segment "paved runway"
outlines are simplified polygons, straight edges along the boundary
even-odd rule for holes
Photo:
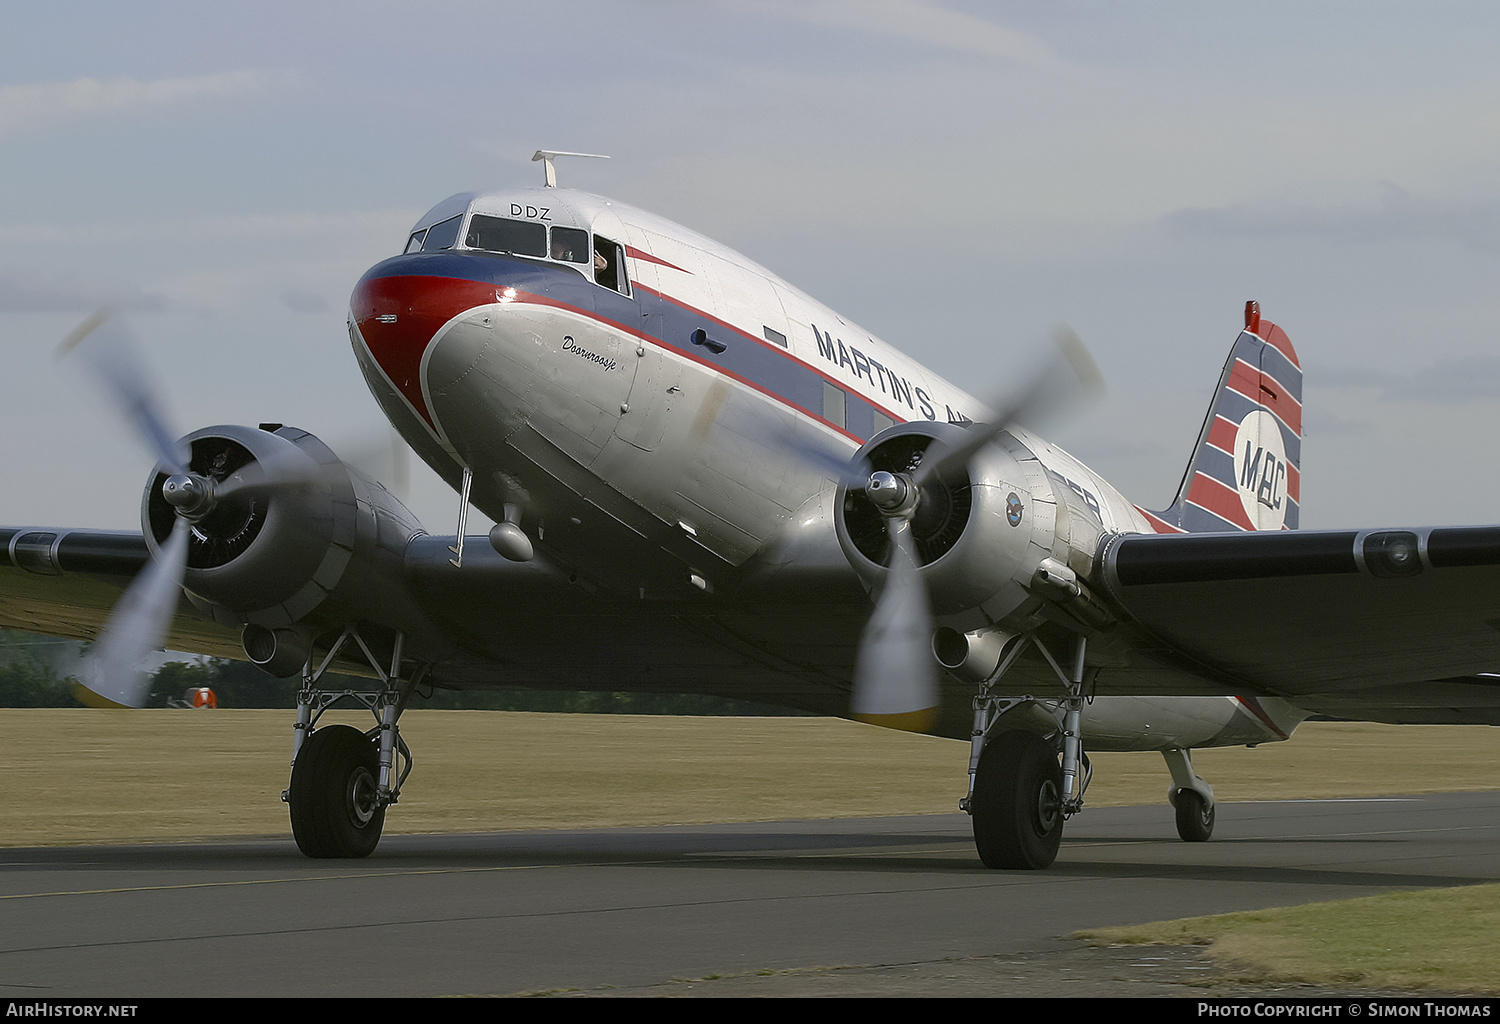
[[[1220,804],[1216,838],[1206,845],[1179,842],[1167,806],[1089,810],[1069,823],[1058,864],[1046,872],[992,872],[979,867],[964,815],[548,832],[389,837],[368,861],[312,862],[301,857],[289,838],[188,844],[0,850],[0,997],[301,996],[421,996],[579,990],[598,994],[788,993],[810,978],[841,976],[848,985],[821,991],[903,992],[900,977],[939,967],[938,994],[1104,994],[1085,983],[1090,969],[1067,936],[1074,929],[1360,896],[1398,889],[1500,882],[1500,791],[1391,799]],[[1005,968],[1050,957],[1042,991],[1010,985]],[[1107,970],[1150,976],[1151,960],[1133,954]]]

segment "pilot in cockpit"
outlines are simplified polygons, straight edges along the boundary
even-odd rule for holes
[[[593,262],[596,283],[612,289],[618,289],[616,272],[608,254],[606,245],[601,245],[596,239]]]

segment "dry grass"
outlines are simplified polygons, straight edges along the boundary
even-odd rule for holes
[[[1411,892],[1084,932],[1076,936],[1097,945],[1128,944],[1204,945],[1230,978],[1246,982],[1300,983],[1327,986],[1500,995],[1500,956],[1496,952],[1495,935],[1500,932],[1500,884]]]
[[[520,829],[927,813],[953,810],[966,787],[968,743],[898,733],[835,719],[687,718],[418,710],[403,716],[403,733],[416,755],[416,767],[387,822],[387,833]],[[0,767],[7,793],[0,803],[0,846],[288,834],[287,815],[279,796],[287,784],[292,732],[290,711],[134,711],[4,709],[0,711]],[[1498,734],[1484,727],[1429,727],[1315,723],[1304,726],[1290,743],[1201,751],[1194,762],[1222,800],[1374,795],[1488,788],[1500,774]],[[1163,802],[1169,779],[1159,754],[1095,754],[1091,807]],[[371,720],[345,719],[364,728]]]

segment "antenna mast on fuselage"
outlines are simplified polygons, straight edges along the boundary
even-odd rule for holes
[[[545,186],[551,188],[557,187],[554,159],[561,156],[609,159],[606,155],[571,152],[538,150],[532,158],[532,162],[539,161],[544,161],[545,177]]]

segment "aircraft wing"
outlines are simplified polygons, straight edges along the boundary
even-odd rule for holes
[[[113,607],[150,556],[140,533],[88,530],[0,528],[0,625],[81,640],[96,639]],[[170,649],[223,657],[243,657],[237,632],[199,617],[184,598],[172,622],[165,645]]]
[[[1101,552],[1099,578],[1121,618],[1120,632],[1131,648],[1174,673],[1218,682],[1228,692],[1277,695],[1316,712],[1384,721],[1500,722],[1500,680],[1484,674],[1500,669],[1500,527],[1352,531],[1294,531],[1125,536],[1112,539]],[[1116,686],[1130,687],[1128,671],[1114,673]],[[1110,688],[1108,669],[1102,674],[1101,693]]]
[[[1099,579],[1120,621],[1099,647],[1124,652],[1098,676],[1097,693],[1275,695],[1320,714],[1390,722],[1500,722],[1500,657],[1500,527],[1413,530],[1144,535],[1114,537],[1101,553]],[[451,684],[710,692],[836,714],[845,713],[850,660],[869,605],[845,572],[822,566],[730,602],[625,601],[587,592],[545,565],[509,563],[475,543],[461,571],[447,565],[447,538],[422,537],[407,552],[408,591],[454,643],[443,656]],[[0,625],[86,640],[96,638],[114,604],[149,557],[142,536],[129,532],[0,528]],[[243,659],[237,631],[202,618],[183,599],[169,629],[167,648]],[[968,688],[948,679],[945,684],[943,734],[958,735],[967,727]]]
[[[832,714],[847,712],[853,651],[868,612],[868,600],[844,563],[808,567],[792,564],[768,571],[730,597],[711,595],[627,598],[603,590],[540,557],[523,564],[500,558],[481,537],[469,537],[462,569],[450,564],[452,537],[421,535],[406,546],[402,576],[403,593],[421,613],[411,622],[408,655],[434,664],[433,680],[442,685],[705,693]],[[151,557],[140,533],[0,527],[0,625],[82,640],[96,639],[116,602]],[[238,629],[203,618],[181,598],[164,646],[169,649],[244,660]],[[341,671],[368,672],[358,661],[339,662]]]

